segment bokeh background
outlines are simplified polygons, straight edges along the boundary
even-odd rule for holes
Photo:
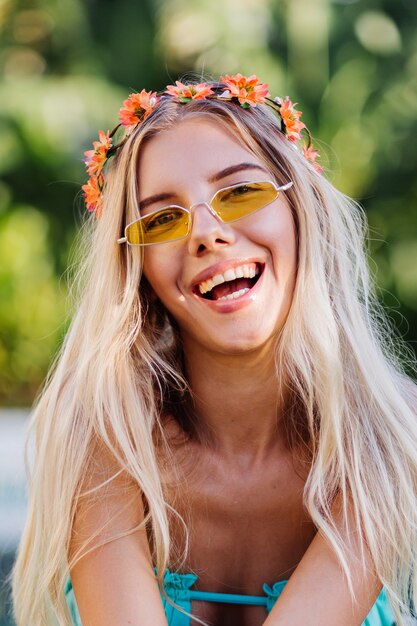
[[[386,307],[396,329],[416,352],[417,346],[417,0],[0,0],[0,408],[0,439],[3,443],[0,465],[9,459],[0,477],[0,577],[9,570],[22,517],[24,493],[21,463],[21,437],[26,414],[20,407],[30,407],[66,328],[67,269],[71,262],[71,246],[83,209],[79,186],[85,181],[83,155],[100,128],[106,130],[114,127],[121,102],[131,91],[160,89],[189,71],[216,77],[223,73],[258,74],[274,95],[288,95],[297,102],[322,154],[322,163],[335,185],[364,204],[370,223],[369,262],[376,279],[380,299]],[[0,626],[13,624],[8,614],[7,587],[0,587]]]

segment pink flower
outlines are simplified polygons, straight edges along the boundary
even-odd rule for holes
[[[317,172],[322,173],[323,169],[316,161],[316,159],[320,157],[320,155],[318,151],[314,149],[313,145],[311,144],[308,148],[306,144],[303,144],[302,149],[304,157],[311,163],[316,170]]]
[[[90,176],[99,174],[102,171],[103,167],[107,160],[109,151],[112,146],[112,140],[109,131],[106,133],[100,130],[99,133],[99,141],[93,141],[93,150],[86,151],[84,162],[86,163],[87,171]]]
[[[226,85],[230,93],[230,97],[236,97],[241,105],[246,107],[255,106],[258,104],[264,104],[266,98],[270,96],[269,90],[267,88],[269,84],[262,84],[256,75],[251,75],[250,77],[246,77],[239,73],[232,76],[227,75],[220,78],[220,81]]]
[[[97,217],[101,217],[102,207],[103,203],[102,194],[102,189],[104,181],[103,176],[99,175],[100,176],[91,176],[85,185],[81,186],[83,191],[87,210],[90,211],[95,211]]]
[[[210,95],[214,93],[210,86],[205,83],[195,84],[186,85],[176,80],[175,86],[171,85],[167,86],[165,93],[178,98],[182,101],[186,102],[190,100],[197,100],[204,99]]]
[[[144,120],[154,109],[157,105],[159,101],[156,92],[148,92],[143,89],[140,93],[133,93],[123,102],[123,106],[119,112],[119,120],[123,126],[132,126]]]
[[[304,123],[300,121],[300,118],[303,113],[295,110],[296,103],[292,103],[287,95],[284,101],[280,97],[275,98],[275,102],[280,106],[280,114],[286,129],[287,138],[292,142],[301,138],[301,130],[306,127]]]

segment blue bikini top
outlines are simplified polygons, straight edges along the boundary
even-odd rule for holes
[[[271,586],[265,583],[263,587],[263,595],[256,596],[209,592],[192,589],[199,577],[193,574],[181,574],[166,570],[163,580],[164,588],[168,598],[188,613],[192,614],[192,601],[200,601],[233,604],[242,604],[254,606],[264,606],[268,614],[271,610],[288,581],[286,580],[277,582]],[[363,626],[396,626],[393,614],[387,600],[385,589],[383,588],[362,625]],[[175,607],[161,594],[162,601],[169,626],[191,626],[190,618]],[[82,626],[70,578],[68,578],[65,588],[65,595],[72,621],[73,626]]]

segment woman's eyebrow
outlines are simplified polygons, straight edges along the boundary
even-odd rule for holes
[[[230,175],[243,170],[256,169],[268,174],[268,172],[261,166],[255,163],[247,162],[237,164],[226,168],[209,177],[208,180],[209,183],[213,183],[218,181]]]
[[[159,202],[166,200],[168,200],[173,197],[174,197],[175,193],[171,193],[167,192],[169,193],[163,193],[157,194],[150,196],[144,200],[140,201],[139,205],[139,209],[143,209],[150,205],[154,203]]]
[[[259,170],[267,174],[269,173],[260,165],[248,162],[246,163],[242,163],[230,166],[212,175],[207,179],[209,183],[214,183],[228,176],[240,171],[254,169]],[[157,202],[161,202],[172,198],[176,195],[173,193],[167,192],[150,196],[139,203],[139,209],[143,210],[147,207]]]

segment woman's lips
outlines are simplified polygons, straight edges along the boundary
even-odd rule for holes
[[[257,293],[261,285],[265,271],[265,265],[261,265],[259,274],[255,284],[252,284],[250,288],[238,289],[238,291],[244,293],[232,298],[222,297],[215,299],[204,298],[199,292],[193,291],[193,295],[197,298],[199,302],[202,302],[208,306],[213,310],[224,313],[233,312],[245,307],[257,298]],[[222,287],[228,283],[223,283]]]
[[[235,291],[253,287],[263,270],[264,264],[258,261],[246,261],[236,264],[236,260],[233,265],[229,265],[222,273],[219,268],[220,263],[216,265],[216,273],[210,275],[206,273],[207,278],[198,282],[193,280],[192,292],[209,300],[215,300],[228,295]]]

